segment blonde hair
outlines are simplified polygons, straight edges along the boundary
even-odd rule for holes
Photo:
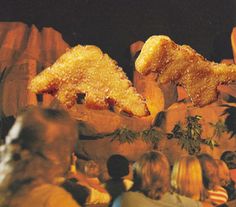
[[[164,193],[169,191],[170,182],[169,184],[170,176],[170,172],[169,163],[165,155],[160,152],[156,151],[151,151],[142,155],[140,159],[134,164],[134,184],[132,190],[135,191],[139,191],[141,192],[148,197],[152,199],[160,199],[161,197]]]
[[[219,181],[221,186],[227,186],[229,184],[230,180],[230,173],[228,168],[225,162],[221,160],[215,159],[217,160],[215,160],[218,167],[218,171]]]
[[[173,168],[171,176],[171,186],[176,193],[189,197],[195,200],[202,200],[203,198],[203,192],[204,186],[203,188],[202,173],[201,166],[199,160],[194,156],[185,156],[176,161],[173,167]]]

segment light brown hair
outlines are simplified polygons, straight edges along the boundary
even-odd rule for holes
[[[203,182],[204,185],[207,190],[211,190],[214,189],[218,184],[219,186],[218,168],[218,167],[213,157],[208,154],[201,154],[197,156],[200,162],[202,170]]]
[[[229,184],[230,180],[230,174],[229,169],[224,161],[217,159],[215,160],[218,167],[218,171],[219,181],[221,186],[227,186]]]
[[[134,191],[139,191],[141,192],[148,197],[152,199],[160,199],[161,197],[164,193],[169,191],[170,187],[170,170],[169,163],[165,155],[160,152],[156,151],[151,151],[142,155],[140,159],[134,164],[134,185],[132,189]]]

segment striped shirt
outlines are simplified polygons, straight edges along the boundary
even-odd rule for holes
[[[209,198],[214,205],[219,205],[227,202],[228,198],[228,195],[226,191],[223,187],[219,186],[215,186],[217,187],[213,190],[208,190],[208,194]]]

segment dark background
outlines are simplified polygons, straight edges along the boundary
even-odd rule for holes
[[[72,46],[79,44],[94,44],[100,47],[103,51],[107,53],[121,65],[131,78],[132,74],[132,70],[129,66],[129,45],[133,42],[139,40],[145,40],[150,36],[156,34],[164,34],[170,36],[177,44],[188,44],[209,60],[213,60],[217,62],[224,58],[232,58],[232,51],[230,43],[230,34],[233,28],[236,24],[236,0],[82,0],[68,0],[64,1],[54,0],[27,0],[0,0],[0,21],[21,21],[29,25],[34,24],[40,29],[43,27],[52,27],[62,33],[64,40]]]

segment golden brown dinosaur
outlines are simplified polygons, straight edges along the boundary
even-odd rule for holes
[[[104,54],[97,46],[83,46],[79,45],[69,50],[64,54],[51,66],[44,70],[31,81],[29,88],[33,93],[49,93],[53,95],[64,105],[69,108],[73,106],[76,102],[77,96],[79,94],[85,94],[85,104],[89,107],[99,109],[107,108],[113,104],[121,110],[137,116],[145,116],[149,114],[145,101],[136,91],[121,68],[117,66],[116,62],[110,58],[107,54]]]
[[[144,74],[151,72],[157,73],[158,75],[157,81],[160,83],[166,83],[172,81],[183,86],[194,104],[197,106],[203,106],[209,104],[217,99],[217,86],[221,84],[226,84],[232,81],[236,81],[236,65],[218,64],[207,60],[187,45],[179,45],[174,42],[167,36],[159,35],[161,36],[151,36],[145,43],[140,54],[135,63],[136,70],[141,73]]]

